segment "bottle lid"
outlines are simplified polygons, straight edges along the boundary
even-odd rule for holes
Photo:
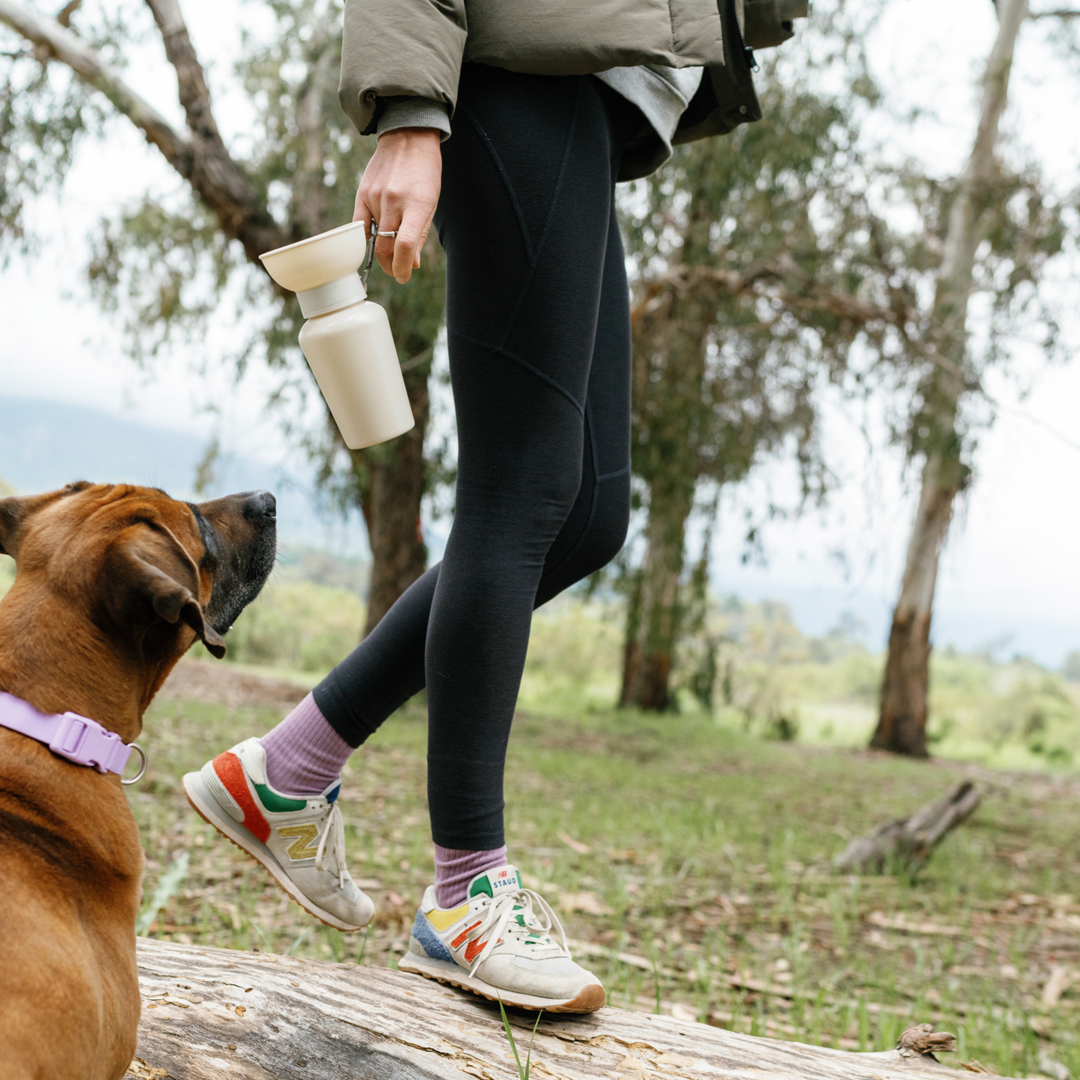
[[[365,299],[367,294],[359,274],[355,272],[318,287],[296,292],[303,316],[309,318],[326,314]]]

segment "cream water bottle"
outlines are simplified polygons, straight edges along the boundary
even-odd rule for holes
[[[414,421],[386,312],[381,306],[367,299],[365,281],[371,258],[369,253],[364,280],[358,272],[368,247],[363,222],[355,222],[267,253],[260,257],[270,276],[282,287],[295,292],[306,321],[299,334],[300,345],[347,447],[358,449],[389,440],[413,428]]]

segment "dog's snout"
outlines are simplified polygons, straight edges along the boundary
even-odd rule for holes
[[[244,515],[250,519],[276,519],[276,499],[273,494],[265,490],[244,493]]]

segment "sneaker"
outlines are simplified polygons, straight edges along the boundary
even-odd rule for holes
[[[398,963],[399,970],[414,973],[468,990],[489,999],[531,1010],[583,1013],[597,1010],[605,1004],[605,991],[596,977],[572,961],[561,924],[549,905],[535,892],[521,887],[516,868],[508,865],[479,874],[470,883],[467,902],[451,910],[437,907],[435,886],[428,887],[416,916],[407,954]]]
[[[299,905],[327,925],[345,931],[357,930],[371,921],[375,908],[370,899],[356,887],[346,868],[343,818],[336,800],[341,788],[338,780],[318,796],[300,798],[275,791],[266,780],[266,754],[257,738],[251,738],[206,763],[199,772],[185,774],[182,784],[189,802],[201,817],[263,865],[274,880]]]

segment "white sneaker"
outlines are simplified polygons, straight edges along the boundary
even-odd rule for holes
[[[605,991],[595,976],[572,961],[561,924],[549,905],[535,892],[521,887],[516,868],[508,865],[479,874],[470,883],[467,902],[454,909],[439,909],[434,886],[428,887],[416,916],[408,951],[398,963],[399,970],[414,973],[472,991],[482,997],[527,1009],[579,1013],[595,1011],[605,1004]]]
[[[191,806],[210,824],[263,865],[294,901],[327,925],[344,931],[357,930],[369,922],[375,911],[372,901],[356,887],[346,868],[343,818],[336,800],[341,788],[338,780],[318,796],[300,798],[275,791],[267,781],[265,752],[257,738],[251,738],[206,763],[200,771],[184,775],[182,784]]]

